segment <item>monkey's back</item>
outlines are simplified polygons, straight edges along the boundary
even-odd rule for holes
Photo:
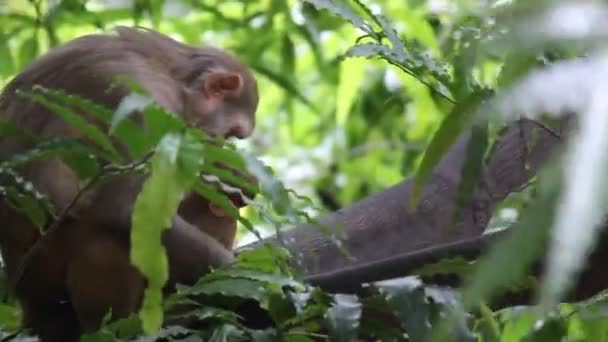
[[[134,33],[125,28],[122,35],[109,35],[99,34],[80,37],[54,49],[31,63],[6,86],[0,96],[0,120],[10,120],[19,127],[27,129],[44,137],[65,135],[65,129],[56,126],[65,124],[46,109],[17,94],[18,90],[28,90],[37,85],[52,89],[59,89],[69,93],[86,97],[113,109],[127,92],[124,86],[111,86],[116,76],[122,75],[131,78],[140,83],[150,92],[155,93],[158,87],[175,89],[175,83],[169,76],[169,58],[173,59],[184,53],[178,45],[172,46],[175,51],[167,51],[161,56],[171,56],[163,58],[144,56],[146,50],[153,48],[154,44],[148,43],[145,48],[133,43],[132,35],[146,36],[148,33]],[[148,87],[144,86],[152,80],[155,85]],[[170,107],[172,103],[164,103]],[[156,101],[163,101],[162,97]]]

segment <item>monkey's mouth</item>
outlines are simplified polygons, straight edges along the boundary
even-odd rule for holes
[[[228,217],[231,215],[225,211],[222,207],[210,201],[208,207],[212,214],[218,217]],[[240,194],[233,194],[229,195],[227,194],[229,199],[231,203],[237,210],[247,205],[243,199]]]

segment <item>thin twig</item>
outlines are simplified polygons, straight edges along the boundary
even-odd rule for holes
[[[428,82],[424,80],[417,74],[413,71],[409,69],[405,66],[389,59],[381,55],[381,59],[382,58],[390,64],[395,66],[416,79],[419,82],[428,88],[432,92],[436,94],[453,104],[456,104],[457,102],[434,87]]]
[[[519,134],[519,139],[521,144],[522,150],[522,161],[524,168],[524,170],[528,171],[529,169],[528,157],[529,153],[529,147],[526,140],[526,137],[524,125],[524,120],[519,119],[517,123],[518,130]]]
[[[46,231],[46,234],[50,233],[56,229],[68,215],[80,198],[98,182],[101,178],[114,173],[126,173],[136,169],[147,162],[154,152],[150,152],[143,157],[139,161],[123,166],[109,165],[105,167],[96,175],[92,178],[87,183],[61,212],[53,223],[49,227]]]
[[[561,134],[560,134],[554,130],[550,127],[549,127],[545,124],[539,121],[531,119],[527,119],[537,126],[546,131],[557,139],[561,140],[562,138]]]

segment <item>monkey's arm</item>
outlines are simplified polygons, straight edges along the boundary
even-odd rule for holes
[[[237,229],[237,224],[236,220],[213,205],[206,199],[197,193],[193,192],[186,195],[186,196],[180,204],[178,211],[179,216],[199,230],[206,233],[222,244],[227,250],[232,251]]]
[[[169,262],[170,276],[170,283],[194,284],[201,276],[209,272],[211,268],[215,268],[231,262],[234,260],[233,254],[220,243],[208,234],[191,225],[178,215],[173,218],[173,226],[163,233],[163,244],[165,245]]]
[[[233,261],[233,254],[211,236],[190,223],[177,213],[172,220],[172,226],[163,233],[163,243],[166,249],[169,262],[170,278],[178,283],[193,284],[201,276],[209,271],[209,267],[217,267]],[[95,189],[95,196],[92,202],[96,204],[88,208],[83,214],[89,220],[100,223],[109,229],[113,229],[128,239],[131,226],[131,219],[133,211],[133,206],[145,180],[141,175],[124,175],[115,178]]]

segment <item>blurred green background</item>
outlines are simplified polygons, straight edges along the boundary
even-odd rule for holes
[[[413,175],[432,136],[442,122],[448,122],[436,137],[437,146],[426,155],[433,162],[462,130],[471,128],[464,121],[477,105],[470,95],[481,95],[489,88],[501,97],[511,85],[558,60],[584,54],[578,48],[604,46],[608,35],[605,23],[606,7],[585,6],[599,1],[562,1],[561,12],[546,4],[558,4],[559,0],[333,0],[253,0],[249,1],[141,0],[82,1],[0,0],[0,87],[33,59],[59,44],[82,35],[111,29],[115,25],[139,25],[156,29],[188,44],[217,46],[230,50],[246,62],[257,76],[261,96],[256,130],[252,138],[240,143],[273,168],[278,179],[295,192],[312,200],[296,203],[314,216],[336,211]],[[474,325],[483,335],[482,341],[519,341],[528,333],[530,341],[558,341],[568,336],[570,341],[608,341],[607,301],[605,295],[572,305],[562,304],[560,314],[538,319],[536,308],[496,311],[484,307]],[[544,252],[534,237],[548,231],[550,224],[538,224],[536,218],[548,219],[551,212],[532,205],[515,228],[515,237],[498,246],[479,264],[448,262],[435,268],[438,272],[471,267],[479,269],[464,286],[469,305],[476,305],[507,285],[523,281],[528,264]],[[565,109],[579,111],[588,104],[569,100],[594,99],[587,92],[599,85],[581,77],[585,68],[559,70],[534,75],[537,87],[512,98],[505,108],[515,113],[505,121],[515,121],[524,113],[541,122],[542,114]],[[581,266],[597,233],[593,224],[577,224],[571,229],[555,233],[555,241],[568,241],[570,248],[559,248],[548,260],[554,264],[553,273],[572,279],[572,268],[562,260],[574,260]],[[555,206],[555,198],[537,194],[534,178],[529,187],[501,203],[488,228],[506,227],[518,218],[519,210],[535,200],[545,209]],[[488,146],[499,136],[504,123],[483,130],[485,141],[467,181],[472,193]],[[406,295],[398,305],[407,320],[414,316],[418,328],[431,331],[424,309],[411,310],[411,303]],[[587,222],[585,215],[599,213],[605,217],[605,208],[595,203],[578,215],[576,205],[565,222]],[[273,227],[250,212],[247,216],[264,235],[273,234]],[[591,172],[575,181],[587,186],[605,173]],[[544,282],[545,290],[566,284],[563,280]],[[239,245],[255,240],[242,229]],[[549,183],[557,189],[562,185],[547,172]],[[315,9],[310,3],[333,7],[331,11]],[[605,62],[589,67],[606,72]],[[408,294],[415,291],[408,285],[402,287]],[[365,13],[367,9],[389,19]],[[453,111],[455,120],[443,120]],[[427,177],[432,167],[420,173]],[[582,85],[575,93],[572,84]],[[350,58],[368,55],[374,58]]]
[[[223,47],[237,54],[252,67],[258,79],[261,96],[255,135],[242,144],[274,168],[277,176],[286,186],[311,199],[314,205],[305,208],[315,215],[333,211],[390,186],[411,175],[428,140],[451,105],[413,77],[379,59],[340,58],[362,33],[349,23],[327,11],[317,11],[310,5],[294,0],[213,1],[137,0],[78,1],[9,0],[0,3],[0,84],[4,84],[30,61],[56,45],[82,35],[109,29],[115,25],[138,25],[155,28],[183,42]],[[459,14],[480,1],[443,1],[437,0],[381,1],[364,1],[372,10],[386,15],[400,34],[421,47],[438,60],[449,58],[456,40],[451,29]],[[477,66],[478,83],[491,82],[496,79],[499,64],[487,60]],[[259,221],[259,228],[267,233],[273,231]],[[241,244],[252,240],[251,235],[240,239]],[[463,36],[474,32],[460,31]]]

